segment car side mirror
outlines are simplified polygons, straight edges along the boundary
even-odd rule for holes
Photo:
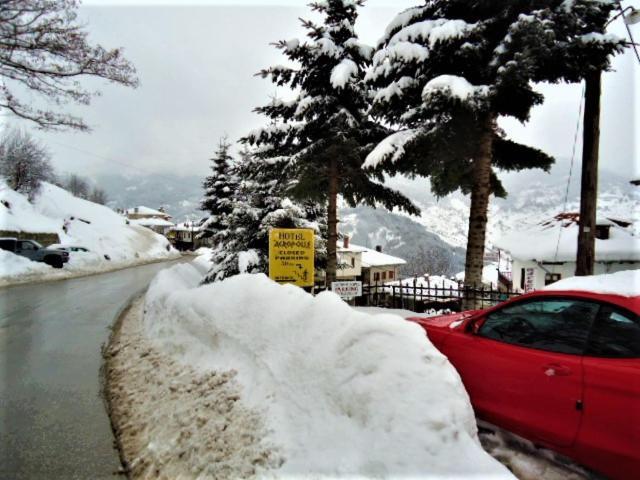
[[[469,324],[468,329],[472,334],[477,335],[480,329],[486,320],[486,317],[482,316],[471,320]]]

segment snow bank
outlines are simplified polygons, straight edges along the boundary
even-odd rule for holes
[[[62,270],[56,270],[48,267],[44,269],[32,265],[12,259],[12,265],[22,265],[23,269],[0,269],[0,283],[10,283],[33,280],[30,276],[36,271],[46,275],[46,278],[60,278],[116,269],[135,264],[179,257],[179,252],[172,248],[166,238],[145,227],[129,224],[125,218],[106,207],[74,196],[65,190],[48,183],[43,183],[39,194],[33,202],[29,202],[26,197],[8,187],[4,181],[0,178],[0,229],[12,232],[43,233],[56,233],[60,239],[60,244],[86,247],[91,253],[71,252],[70,261]]]
[[[5,277],[12,277],[25,274],[28,275],[42,275],[54,270],[53,268],[43,263],[34,262],[26,258],[1,249],[0,250],[0,278]]]
[[[594,292],[604,294],[619,295],[629,297],[640,296],[640,270],[636,269],[617,272],[612,274],[607,274],[588,276],[566,278],[544,287],[544,290],[561,290],[584,291]]]
[[[260,411],[267,423],[268,439],[283,455],[285,461],[279,469],[261,473],[269,477],[383,477],[414,476],[424,478],[513,478],[507,470],[482,450],[477,437],[474,414],[459,376],[444,356],[433,347],[419,326],[392,315],[372,315],[355,311],[330,291],[314,297],[293,286],[276,284],[263,275],[239,275],[214,284],[198,286],[202,276],[193,266],[182,264],[160,272],[151,285],[146,298],[145,332],[155,346],[196,371],[237,371],[239,381],[243,388],[241,400],[249,407]]]

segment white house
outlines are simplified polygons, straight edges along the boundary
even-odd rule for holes
[[[577,213],[563,213],[528,230],[513,232],[496,241],[494,245],[511,257],[511,276],[514,290],[529,291],[538,289],[563,278],[574,276],[576,267],[577,241],[579,227],[577,222],[579,217]],[[630,228],[631,221],[605,217],[596,219],[596,229],[594,274],[600,274],[640,268],[640,238],[634,236]]]
[[[168,232],[174,225],[170,220],[172,217],[163,210],[162,207],[158,210],[143,206],[140,206],[128,209],[124,212],[131,224],[140,225],[151,229],[158,233],[166,236]]]
[[[382,253],[381,248],[371,249],[357,245],[350,244],[349,239],[345,237],[343,245],[338,247],[337,251],[338,255],[338,263],[337,278],[340,280],[361,280],[366,284],[385,283],[390,281],[394,281],[399,278],[399,270],[402,265],[407,264],[405,260],[397,257]]]

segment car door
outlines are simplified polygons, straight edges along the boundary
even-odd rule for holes
[[[583,461],[610,476],[618,478],[628,478],[629,472],[640,472],[640,318],[630,311],[608,304],[604,304],[597,317],[593,327],[583,362],[584,374],[584,416],[577,443]]]
[[[32,260],[35,260],[36,254],[36,250],[37,250],[35,246],[32,242],[26,241],[20,241],[19,244],[20,254]]]
[[[447,337],[446,353],[459,372],[477,412],[480,417],[532,440],[557,446],[569,446],[575,441],[582,413],[582,357],[591,325],[599,308],[597,303],[572,298],[535,298],[509,304],[487,314],[477,332]]]

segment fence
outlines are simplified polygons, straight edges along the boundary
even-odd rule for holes
[[[463,300],[471,300],[479,308],[486,308],[500,303],[521,293],[508,290],[499,290],[488,287],[472,288],[461,285],[445,287],[420,284],[376,284],[363,284],[363,295],[355,299],[356,306],[376,306],[390,308],[398,308],[411,310],[417,312],[424,312],[430,309],[442,310],[461,311]]]

